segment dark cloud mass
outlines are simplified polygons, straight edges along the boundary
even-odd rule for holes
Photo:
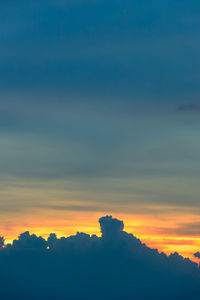
[[[196,252],[195,254],[194,252],[194,257],[199,258],[200,260],[200,252]]]
[[[21,234],[18,239],[13,241],[12,245],[8,245],[0,249],[0,260],[1,274],[0,278],[1,298],[6,300],[15,299],[28,300],[39,299],[79,299],[100,299],[104,300],[109,299],[175,299],[187,300],[199,299],[200,295],[199,286],[200,274],[197,265],[188,259],[185,259],[177,253],[167,256],[163,253],[158,253],[157,249],[150,249],[132,234],[129,234],[123,230],[124,226],[122,221],[115,219],[110,216],[106,216],[99,219],[101,228],[102,236],[90,235],[83,233],[78,233],[73,236],[57,238],[55,234],[51,233],[46,242],[43,238],[27,232]],[[1,238],[1,246],[3,246],[3,238]]]

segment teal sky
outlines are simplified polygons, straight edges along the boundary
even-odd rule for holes
[[[0,6],[0,163],[0,209],[7,222],[12,222],[12,214],[18,215],[51,209],[58,215],[60,210],[87,211],[101,211],[131,213],[139,212],[151,214],[154,206],[171,206],[193,210],[199,215],[200,135],[200,62],[199,58],[200,46],[200,1],[168,1],[124,0],[70,1],[52,0],[47,3],[42,1],[8,1]]]

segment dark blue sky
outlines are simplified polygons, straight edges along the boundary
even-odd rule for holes
[[[41,1],[21,1],[17,3],[10,1],[1,5],[1,71],[0,75],[2,90],[9,91],[29,92],[32,90],[63,94],[65,98],[70,95],[86,97],[91,101],[99,95],[102,103],[106,96],[115,101],[117,96],[121,101],[138,102],[141,98],[147,101],[170,102],[176,98],[177,102],[197,101],[199,90],[199,28],[199,13],[200,5],[198,1],[141,1],[49,1],[48,5]]]

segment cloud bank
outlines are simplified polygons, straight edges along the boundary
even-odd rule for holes
[[[101,228],[102,236],[90,235],[83,233],[78,233],[73,236],[57,238],[54,233],[50,234],[47,240],[44,239],[28,232],[23,233],[11,244],[5,246],[3,237],[0,241],[0,259],[1,273],[0,277],[1,287],[1,298],[6,300],[15,299],[37,299],[41,300],[48,299],[101,299],[103,300],[110,299],[199,299],[200,295],[199,287],[200,273],[196,264],[188,259],[185,259],[177,253],[172,254],[168,256],[163,253],[159,253],[156,249],[149,248],[133,235],[124,231],[124,226],[123,222],[110,216],[101,217],[99,221]]]

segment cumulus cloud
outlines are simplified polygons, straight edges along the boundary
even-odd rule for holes
[[[200,252],[196,252],[195,254],[194,252],[194,257],[199,258],[200,260]]]
[[[29,235],[31,234],[27,231],[23,233],[18,237],[18,240],[14,240],[13,243],[13,248],[30,249],[45,249],[47,246],[46,240],[41,237],[37,237],[35,234]]]
[[[101,225],[101,230],[103,237],[111,236],[109,237],[115,236],[115,235],[120,233],[124,228],[124,226],[123,221],[121,221],[117,219],[112,218],[112,216],[107,216],[99,219],[100,227]]]
[[[62,300],[67,299],[82,300],[139,299],[196,299],[200,298],[199,285],[200,275],[197,264],[175,253],[169,256],[149,248],[133,235],[125,232],[123,221],[106,216],[99,219],[102,236],[90,235],[80,232],[72,236],[58,238],[55,233],[50,234],[47,240],[28,232],[23,233],[9,246],[1,248],[0,255],[1,272],[0,277],[2,299],[8,300],[13,299],[26,299],[51,300],[55,299]]]
[[[4,246],[4,238],[2,237],[0,237],[0,248]]]

